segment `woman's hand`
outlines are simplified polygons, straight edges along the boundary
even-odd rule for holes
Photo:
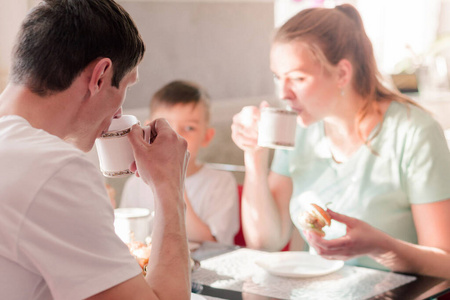
[[[231,127],[232,131],[232,138],[236,145],[241,149],[245,151],[251,151],[255,150],[259,148],[257,144],[258,136],[258,124],[260,117],[260,109],[269,106],[267,102],[263,101],[259,108],[255,106],[249,106],[243,107],[241,111],[233,117],[233,123]]]
[[[327,211],[333,220],[343,223],[347,226],[347,231],[345,236],[331,240],[327,240],[312,232],[308,231],[304,231],[305,236],[307,239],[309,244],[316,250],[318,254],[327,259],[342,260],[346,260],[365,255],[374,256],[379,256],[387,251],[383,248],[384,243],[389,237],[388,235],[360,220],[334,212],[327,208]]]

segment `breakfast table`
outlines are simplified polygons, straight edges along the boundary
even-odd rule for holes
[[[306,263],[315,263],[313,257],[306,252],[289,253],[285,252],[272,253],[216,243],[206,242],[192,252],[191,257],[199,262],[199,267],[192,272],[192,291],[207,300],[224,299],[269,300],[302,299],[427,299],[450,299],[450,280],[421,275],[396,273],[348,265],[336,265],[337,262],[332,262],[331,269],[322,273],[309,273],[304,276],[300,273],[277,273],[275,268],[271,268],[270,264],[276,262],[281,263],[273,257],[305,257]]]

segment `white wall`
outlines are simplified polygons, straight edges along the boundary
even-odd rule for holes
[[[368,0],[357,0],[357,6],[363,19],[365,28],[368,35],[372,42],[377,59],[378,65],[381,71],[387,74],[391,74],[396,72],[395,66],[404,59],[411,56],[413,51],[418,55],[427,51],[437,37],[440,19],[439,18],[439,13],[441,6],[441,0],[429,0],[425,1],[421,0],[380,0],[376,1]]]
[[[129,91],[128,98],[124,106],[125,108],[146,107],[152,94],[163,85],[174,79],[186,79],[195,81],[204,86],[210,93],[212,100],[265,95],[273,93],[273,83],[269,65],[269,57],[270,35],[273,29],[274,19],[273,3],[269,1],[156,1],[120,1],[134,19],[142,35],[147,47],[146,55],[139,68],[140,82]]]
[[[10,66],[11,54],[17,31],[18,31],[22,20],[25,16],[28,8],[28,3],[24,0],[0,0],[1,9],[0,10],[0,35],[1,39],[0,44],[0,91],[2,91],[6,85]]]
[[[135,21],[147,45],[147,53],[140,67],[140,81],[129,93],[125,108],[130,108],[146,106],[151,95],[161,86],[171,80],[183,78],[197,81],[208,89],[213,99],[221,99],[264,95],[273,93],[272,79],[268,64],[270,34],[273,28],[273,0],[163,0],[118,0],[128,10]],[[1,7],[0,14],[0,91],[4,88],[10,65],[10,55],[17,30],[29,7],[39,1],[33,0],[0,0]]]

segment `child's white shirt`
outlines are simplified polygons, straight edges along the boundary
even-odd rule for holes
[[[203,222],[209,226],[212,234],[216,238],[218,242],[230,245],[234,243],[234,237],[238,231],[240,226],[239,213],[239,208],[237,184],[235,178],[230,172],[213,169],[205,165],[196,173],[186,178],[185,183],[187,195],[194,211]],[[154,196],[150,187],[143,182],[140,178],[133,176],[126,181],[120,203],[120,207],[140,207],[149,208],[152,212],[154,209]]]

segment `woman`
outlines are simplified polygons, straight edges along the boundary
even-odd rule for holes
[[[268,166],[269,150],[257,146],[257,123],[259,116],[259,108],[246,108],[244,112],[252,111],[252,123],[241,112],[233,118],[232,139],[244,152],[246,171],[242,203],[244,233],[248,245],[253,248],[278,250],[289,240],[294,226],[301,228],[297,219],[308,204],[314,202],[324,207],[328,203],[328,211],[333,220],[331,226],[325,228],[325,239],[311,232],[301,232],[313,250],[325,258],[347,260],[349,264],[450,278],[450,154],[441,127],[429,114],[408,98],[383,86],[376,65],[372,47],[363,27],[361,17],[353,6],[346,4],[332,9],[315,8],[301,11],[279,29],[273,39],[270,58],[271,66],[281,96],[298,115],[296,147],[293,151],[276,150],[270,171]]]

